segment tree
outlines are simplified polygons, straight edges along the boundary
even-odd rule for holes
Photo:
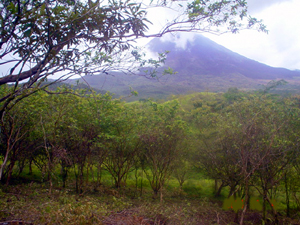
[[[178,31],[192,31],[221,33],[227,31],[235,33],[242,29],[254,28],[265,32],[265,26],[258,20],[247,15],[247,4],[245,0],[238,0],[226,1],[196,0],[185,5],[174,1],[142,1],[138,2],[111,0],[104,2],[97,0],[27,0],[23,1],[17,0],[3,0],[0,4],[0,64],[3,75],[0,79],[0,85],[13,84],[11,91],[0,98],[0,117],[6,109],[10,109],[17,102],[40,89],[43,81],[51,75],[58,74],[59,76],[54,82],[60,81],[74,75],[102,73],[107,73],[111,70],[117,70],[127,72],[132,72],[131,64],[123,62],[129,58],[137,61],[139,66],[157,65],[164,60],[164,56],[157,61],[153,60],[143,60],[138,52],[129,50],[135,40],[142,37],[153,37],[161,36],[166,33]],[[165,23],[160,32],[156,33],[148,33],[148,27],[151,23],[147,18],[147,10],[154,7],[170,8],[178,13],[176,18]]]
[[[194,106],[194,108],[190,109],[189,128],[193,131],[190,143],[194,143],[193,152],[193,162],[196,168],[200,169],[206,176],[215,180],[215,195],[217,196],[221,194],[223,187],[230,186],[230,191],[229,195],[233,194],[240,178],[237,176],[238,172],[238,168],[235,166],[236,162],[235,152],[230,152],[225,148],[221,147],[228,141],[225,139],[221,141],[219,132],[222,127],[219,122],[220,114],[227,104],[223,95],[224,94],[208,93],[201,93],[191,99],[190,104]],[[221,182],[219,187],[219,182]]]
[[[108,151],[106,159],[104,162],[105,167],[109,172],[112,176],[115,182],[115,187],[119,189],[122,185],[126,185],[126,181],[128,173],[132,171],[135,165],[137,160],[137,156],[140,148],[140,142],[137,130],[139,125],[137,116],[136,111],[133,107],[119,106],[114,110],[115,114],[111,119],[109,127],[107,131],[104,136],[103,144]]]
[[[281,171],[285,174],[283,174],[282,184],[284,185],[284,189],[286,200],[286,214],[289,218],[292,214],[293,210],[292,212],[293,202],[296,210],[300,210],[300,202],[298,193],[300,188],[299,178],[300,170],[299,151],[297,150],[298,146],[299,138],[299,110],[300,106],[299,95],[295,95],[285,100],[286,107],[287,113],[293,119],[290,119],[288,124],[289,128],[287,133],[285,134],[289,136],[289,140],[293,143],[294,151],[291,155],[292,159],[292,162],[286,171]]]
[[[34,150],[39,144],[39,137],[34,134],[37,124],[37,119],[34,115],[41,109],[36,103],[37,103],[34,98],[26,99],[11,110],[4,114],[0,122],[1,130],[0,134],[1,146],[0,156],[4,158],[0,164],[0,179],[2,182],[5,178],[7,184],[8,184],[12,175],[13,169],[17,162],[19,161],[19,165],[24,164],[31,154],[30,155],[29,151],[34,152]],[[1,89],[1,93],[5,93],[9,92],[9,88],[2,86]],[[22,170],[23,166],[20,166],[20,171]]]
[[[177,153],[174,161],[174,165],[173,176],[175,177],[179,184],[179,194],[181,195],[183,191],[183,186],[184,182],[188,179],[188,174],[190,171],[192,166],[190,162],[192,161],[191,158],[192,157],[191,150],[191,142],[190,144],[191,139],[188,139],[187,137],[183,140],[179,141],[179,143],[177,146]],[[186,125],[186,129],[185,133],[188,133],[187,129],[188,129]]]
[[[150,108],[148,108],[147,118],[145,116],[143,123],[146,127],[141,131],[140,136],[142,147],[141,161],[144,162],[142,166],[147,178],[154,193],[154,197],[156,197],[160,191],[160,197],[162,201],[162,190],[165,183],[173,171],[176,157],[180,157],[179,152],[180,144],[184,138],[185,124],[178,115],[179,105],[177,101],[173,101],[162,104],[158,104],[150,101]]]
[[[243,220],[247,209],[247,205],[250,199],[250,186],[255,187],[264,199],[264,215],[265,213],[265,204],[268,203],[272,210],[276,222],[278,222],[277,214],[276,210],[271,201],[271,192],[278,184],[283,177],[284,171],[291,161],[295,149],[293,143],[289,138],[289,133],[293,133],[288,125],[290,118],[285,109],[287,107],[265,96],[259,96],[251,95],[241,101],[235,102],[227,108],[221,118],[224,123],[221,127],[222,137],[222,142],[227,144],[222,145],[222,149],[226,148],[230,152],[235,152],[236,164],[238,168],[238,174],[241,178],[239,183],[244,189],[245,205],[242,210],[240,224],[243,224]]]
[[[94,181],[94,171],[95,165],[98,170],[97,179],[99,184],[99,179],[101,168],[108,151],[104,145],[105,141],[104,137],[111,127],[111,118],[118,107],[119,101],[115,100],[111,100],[111,95],[107,94],[103,95],[94,93],[90,94],[80,93],[81,97],[73,95],[54,95],[54,99],[57,98],[57,102],[54,111],[64,111],[63,120],[58,124],[57,135],[57,144],[67,151],[69,162],[61,161],[62,170],[66,171],[66,175],[72,165],[76,181],[76,192],[83,192],[85,187],[89,187],[89,179],[91,175]],[[49,122],[51,125],[51,120]]]
[[[266,207],[268,203],[277,222],[277,213],[272,201],[274,191],[278,186],[288,170],[293,159],[298,157],[297,151],[298,133],[294,128],[298,126],[297,119],[297,112],[289,101],[281,101],[273,96],[263,95],[246,94],[236,99],[230,97],[231,104],[226,106],[217,114],[210,113],[207,118],[204,109],[198,111],[198,113],[203,112],[195,119],[199,126],[199,139],[202,143],[198,144],[198,157],[195,157],[198,166],[203,169],[210,178],[217,179],[223,181],[217,194],[223,186],[230,186],[229,197],[238,193],[238,197],[242,197],[245,205],[242,209],[240,224],[243,224],[244,217],[250,200],[250,189],[255,188],[263,199],[263,217],[264,221],[266,217]],[[202,101],[201,108],[206,105]],[[236,90],[229,90],[232,94]],[[238,219],[238,210],[235,218]],[[224,93],[227,98],[229,93]]]
[[[17,162],[18,150],[19,150],[21,145],[20,142],[21,142],[25,140],[24,136],[28,133],[29,129],[28,122],[29,121],[24,118],[24,114],[19,114],[15,112],[12,112],[12,113],[5,115],[4,120],[1,121],[2,128],[1,133],[1,140],[3,147],[4,152],[3,153],[4,156],[3,161],[0,166],[0,180],[2,180],[4,171],[7,164],[9,162],[7,178],[7,185],[9,182],[9,180],[11,176],[13,165],[14,167],[16,160]]]

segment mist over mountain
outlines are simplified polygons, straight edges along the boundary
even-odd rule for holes
[[[167,41],[157,38],[152,40],[148,45],[150,50],[156,52],[162,52],[166,50],[171,50],[166,64],[180,73],[186,73],[209,74],[215,76],[226,76],[229,74],[239,74],[252,79],[291,79],[300,76],[299,71],[293,71],[286,69],[272,67],[247,58],[229,50],[222,46],[201,35],[195,35],[193,40],[187,40],[185,48],[177,47],[175,42]]]
[[[236,87],[243,90],[251,90],[260,88],[269,81],[277,79],[286,79],[290,84],[287,88],[295,92],[300,91],[298,80],[300,77],[300,71],[293,71],[282,68],[275,68],[244,57],[220,45],[201,35],[194,35],[194,37],[185,41],[183,44],[179,42],[180,38],[169,39],[157,38],[150,41],[147,47],[151,52],[157,53],[161,53],[165,51],[170,51],[167,58],[164,68],[170,67],[177,72],[175,75],[166,75],[158,80],[154,79],[148,79],[142,76],[132,76],[114,72],[113,76],[103,75],[84,76],[84,80],[80,79],[80,83],[86,82],[92,87],[101,91],[105,90],[114,93],[118,96],[128,96],[131,88],[139,92],[139,96],[131,99],[148,98],[165,98],[169,95],[185,94],[193,92],[209,91],[216,92],[225,92],[231,87]]]

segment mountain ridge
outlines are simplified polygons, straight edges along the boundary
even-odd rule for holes
[[[109,91],[116,94],[116,96],[129,96],[131,89],[138,91],[139,97],[132,97],[131,100],[135,100],[141,98],[165,98],[169,95],[187,94],[187,93],[204,91],[221,92],[227,91],[231,87],[236,87],[243,90],[252,90],[260,88],[270,80],[285,79],[294,85],[287,88],[295,92],[299,91],[298,82],[295,78],[300,78],[300,71],[293,71],[283,68],[277,68],[266,65],[238,54],[220,45],[201,35],[195,35],[194,39],[186,42],[185,48],[176,46],[177,44],[173,41],[156,38],[152,39],[147,46],[151,52],[161,53],[166,51],[170,51],[165,62],[164,68],[170,67],[177,72],[175,75],[169,75],[162,77],[159,81],[139,76],[126,75],[119,73],[113,73],[112,77],[104,74],[89,76],[85,76],[84,79],[79,79],[80,83],[88,82],[91,87],[96,89]],[[76,83],[78,79],[70,81]]]
[[[166,47],[172,49],[168,57],[166,64],[176,70],[181,71],[187,67],[191,67],[198,72],[201,68],[203,73],[207,72],[215,76],[219,76],[230,73],[239,73],[254,79],[291,79],[296,76],[300,76],[299,71],[293,71],[283,68],[272,67],[248,58],[232,51],[220,45],[201,35],[196,35],[192,43],[189,39],[186,45],[186,49],[176,48],[176,44],[169,41],[165,42],[160,39],[153,39],[149,44],[150,50],[160,52],[164,51]],[[196,65],[191,65],[196,59],[200,59],[203,67],[200,67]],[[179,62],[180,57],[180,67],[176,67],[176,62]],[[183,60],[188,58],[190,61]]]

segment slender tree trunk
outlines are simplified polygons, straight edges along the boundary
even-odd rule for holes
[[[289,194],[290,196],[289,191],[288,184],[287,173],[285,173],[284,178],[285,186],[286,202],[287,206],[286,213],[287,217],[290,217],[290,207]]]
[[[12,177],[13,168],[15,164],[15,160],[11,160],[8,170],[6,182],[6,185],[9,185],[11,177]]]
[[[163,187],[161,185],[160,192],[160,202],[163,202]]]
[[[87,161],[86,174],[86,186],[88,186],[89,182],[89,168],[90,170],[89,162],[89,158]]]
[[[102,169],[101,165],[99,166],[97,166],[97,184],[100,185],[101,184],[102,176]]]
[[[18,165],[19,169],[18,175],[19,177],[21,173],[22,173],[25,166],[25,160],[21,160],[23,161],[19,161]]]
[[[8,145],[4,159],[2,165],[0,167],[0,182],[3,178],[3,175],[4,169],[7,163],[10,151],[10,149],[9,145]]]
[[[215,179],[215,185],[214,189],[215,193],[217,193],[218,189],[218,181],[219,180]],[[216,194],[214,195],[217,196]]]
[[[160,194],[160,202],[164,201],[163,200],[163,189],[165,181],[164,183],[164,181],[160,181],[160,190],[159,188]]]
[[[32,161],[34,160],[30,159],[29,162],[29,175],[32,175]]]
[[[67,187],[66,186],[66,182],[68,175],[68,170],[66,166],[62,163],[61,168],[61,173],[63,184],[63,188]]]
[[[135,171],[135,184],[136,182],[135,187],[135,191],[134,196],[135,198],[137,194],[138,196],[138,169],[136,166]]]
[[[269,204],[271,205],[272,211],[274,218],[274,224],[278,225],[277,224],[279,223],[278,218],[278,214],[275,208],[275,207],[268,196],[266,196],[266,198]]]
[[[224,186],[225,186],[223,181],[220,186],[217,190],[215,194],[215,197],[219,197]]]
[[[95,180],[95,178],[93,168],[93,164],[91,164],[90,167],[90,171],[92,178],[91,176],[93,183]]]
[[[236,185],[232,185],[231,187],[230,185],[230,191],[228,197],[228,198],[232,196],[235,192]]]
[[[49,188],[49,194],[53,193],[52,192],[52,185],[53,187],[52,180],[52,173],[51,175],[52,169],[52,158],[47,145],[47,139],[45,130],[44,125],[42,118],[42,115],[41,118],[41,123],[44,139],[44,148],[46,152],[48,161],[47,165],[48,167],[48,178],[50,187]]]
[[[144,195],[143,194],[143,184],[144,174],[144,170],[142,169],[141,183],[140,186],[140,196]]]
[[[83,173],[84,169],[84,166],[82,165],[80,166],[79,177],[79,182],[80,180],[79,185],[79,193],[81,194],[83,193],[84,179],[84,171]]]
[[[238,224],[243,225],[244,221],[244,218],[247,210],[249,199],[249,187],[248,182],[250,181],[246,180],[245,189],[245,201],[243,209],[241,214],[240,223]]]
[[[266,221],[266,196],[267,194],[265,188],[263,187],[264,188],[263,195],[263,220],[265,224]]]
[[[74,175],[75,173],[75,188],[77,195],[79,192],[79,178],[77,173],[75,171]]]

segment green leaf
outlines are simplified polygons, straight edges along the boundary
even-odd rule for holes
[[[41,7],[40,11],[40,15],[45,15],[45,12],[46,6],[44,3]]]
[[[138,92],[136,91],[131,91],[131,94],[135,95],[133,96],[138,96]]]
[[[17,9],[13,2],[11,2],[7,7],[7,9],[11,11],[12,15],[13,14],[17,13]]]

